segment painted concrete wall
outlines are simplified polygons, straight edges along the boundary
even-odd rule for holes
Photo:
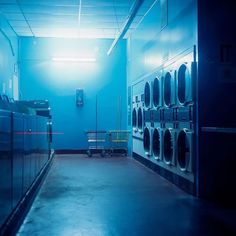
[[[127,129],[127,114],[126,81],[126,41],[121,42],[109,57],[106,54],[113,40],[87,40],[65,39],[30,38],[24,37],[20,39],[20,70],[21,79],[20,83],[21,99],[48,99],[51,105],[53,121],[53,131],[65,133],[62,135],[54,135],[53,140],[55,149],[87,149],[87,139],[84,132],[87,130],[92,130],[96,128],[96,97],[97,99],[97,124],[99,130],[123,129]],[[95,57],[97,62],[87,63],[69,63],[52,61],[52,57]],[[75,92],[78,87],[84,89],[84,107],[77,107],[75,103]]]
[[[0,94],[5,94],[9,96],[9,97],[13,97],[13,91],[14,87],[13,84],[13,80],[16,80],[18,76],[17,62],[18,58],[18,39],[16,35],[2,15],[0,13]],[[16,92],[19,88],[15,87]],[[15,85],[17,86],[17,85],[16,81],[15,81]]]
[[[136,80],[141,78],[147,74],[159,69],[165,62],[172,59],[178,55],[191,48],[197,43],[197,9],[195,0],[161,0],[156,2],[135,31],[133,31],[128,43],[128,78],[131,83]]]

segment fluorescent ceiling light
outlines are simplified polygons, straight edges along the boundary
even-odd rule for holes
[[[67,57],[55,57],[51,59],[56,62],[96,62],[96,58],[89,57],[85,58],[79,58],[71,57],[73,58]]]

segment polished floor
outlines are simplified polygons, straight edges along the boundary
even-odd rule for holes
[[[213,204],[206,203],[188,195],[155,173],[130,158],[121,157],[101,158],[97,157],[89,158],[85,156],[75,155],[59,155],[55,157],[53,165],[24,222],[18,233],[18,236],[115,236],[137,236],[141,235],[148,236],[167,236],[171,235],[178,236],[197,236],[220,235],[225,236],[232,235],[236,235],[236,210],[217,207]]]

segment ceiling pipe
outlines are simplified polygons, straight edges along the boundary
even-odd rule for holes
[[[133,21],[144,0],[136,0],[132,7],[128,16],[122,28],[120,33],[119,34],[114,40],[112,44],[107,53],[108,57],[110,55],[112,51],[119,41],[119,40],[123,38],[129,29],[129,28]]]
[[[21,12],[23,17],[25,20],[26,24],[27,24],[30,31],[33,37],[35,37],[35,35],[29,23],[29,22],[26,17],[21,5],[19,1],[20,0],[16,0],[16,2]]]

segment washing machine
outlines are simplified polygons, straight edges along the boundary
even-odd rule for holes
[[[187,179],[193,181],[193,172],[194,152],[194,131],[193,126],[191,122],[185,123],[183,122],[178,124],[178,126],[176,136],[176,162],[177,166],[178,174]]]
[[[163,153],[163,162],[168,166],[176,166],[176,134],[175,125],[171,123],[165,123],[163,129],[162,133]]]
[[[178,60],[175,64],[176,72],[176,100],[177,106],[185,106],[194,102],[194,98],[193,93],[194,87],[193,83],[194,79],[194,74],[196,64],[193,60],[193,52],[192,52]]]
[[[152,103],[152,78],[151,76],[149,77],[145,80],[144,89],[144,109],[147,110],[152,109],[153,104]]]

